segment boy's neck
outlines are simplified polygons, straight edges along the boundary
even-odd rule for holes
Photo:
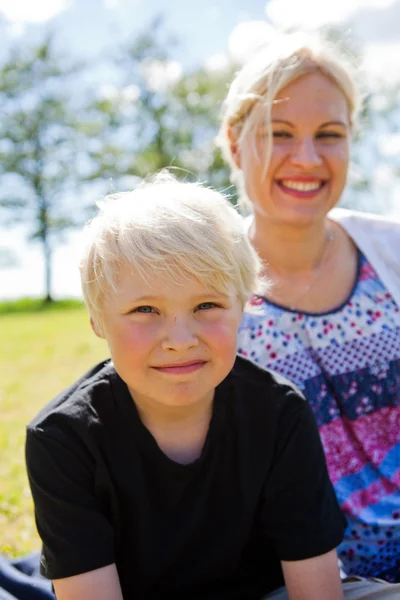
[[[183,464],[191,463],[199,457],[206,439],[212,415],[214,394],[214,390],[210,396],[201,400],[190,406],[166,406],[151,399],[135,398],[131,394],[143,423],[153,436],[162,451],[170,458],[176,462]]]

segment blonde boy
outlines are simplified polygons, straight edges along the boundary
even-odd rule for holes
[[[53,581],[58,600],[122,600],[166,598],[205,599],[260,599],[286,583],[290,600],[339,600],[342,596],[335,549],[342,539],[344,524],[327,473],[318,434],[308,403],[289,383],[236,355],[236,337],[246,299],[257,287],[260,264],[234,208],[218,193],[196,184],[180,183],[163,174],[150,183],[143,183],[135,191],[108,197],[86,230],[87,242],[81,265],[82,288],[94,332],[107,340],[112,358],[96,366],[44,408],[27,429],[27,462],[38,528],[43,541],[42,572]]]

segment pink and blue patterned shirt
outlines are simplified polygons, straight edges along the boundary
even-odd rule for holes
[[[345,573],[368,577],[380,576],[394,582],[400,578],[400,311],[394,300],[364,256],[359,252],[358,277],[348,300],[328,313],[319,314],[294,311],[257,296],[250,302],[257,307],[257,312],[245,312],[239,335],[239,353],[262,366],[279,372],[297,385],[305,394],[314,410],[326,456],[329,473],[341,506],[348,520],[345,538],[338,551]]]

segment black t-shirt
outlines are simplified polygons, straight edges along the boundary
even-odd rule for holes
[[[300,560],[326,553],[342,541],[345,523],[328,477],[322,448],[312,412],[303,396],[286,380],[239,357],[229,375],[216,389],[212,418],[203,451],[196,461],[187,465],[178,464],[164,454],[141,420],[127,388],[110,362],[100,363],[42,410],[28,427],[26,455],[38,529],[43,542],[42,573],[50,579],[64,578],[116,563],[125,600],[166,598],[205,599],[257,599],[283,584],[280,560]]]

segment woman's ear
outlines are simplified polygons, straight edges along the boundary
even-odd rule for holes
[[[90,324],[92,329],[96,336],[102,339],[104,339],[104,335],[100,327],[95,322],[91,316],[90,318]]]
[[[231,155],[234,162],[237,168],[241,169],[241,159],[239,146],[238,139],[238,133],[229,125],[227,131],[229,143]]]

